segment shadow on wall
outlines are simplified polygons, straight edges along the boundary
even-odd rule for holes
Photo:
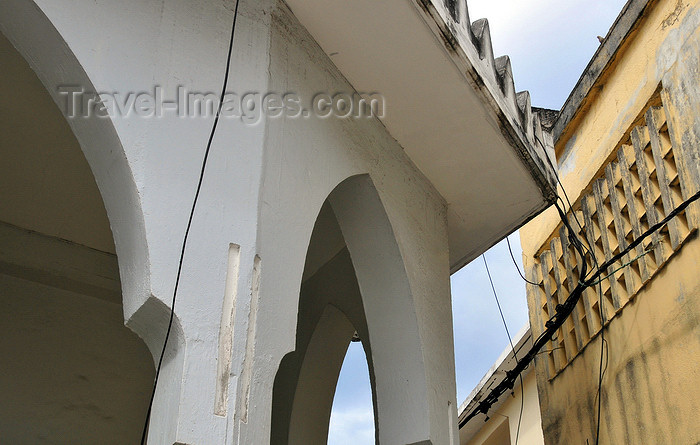
[[[124,323],[119,273],[112,235],[102,199],[89,166],[72,131],[42,84],[23,58],[4,36],[0,33],[0,88],[3,99],[0,104],[0,151],[4,154],[0,167],[0,355],[3,363],[0,375],[0,430],[3,443],[22,444],[63,443],[138,443],[154,376],[152,357],[145,345]]]

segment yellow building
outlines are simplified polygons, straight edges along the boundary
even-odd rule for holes
[[[562,109],[552,131],[561,183],[571,201],[572,213],[567,202],[560,202],[579,238],[596,259],[587,254],[589,272],[618,253],[700,189],[700,0],[629,0]],[[700,439],[700,248],[697,232],[700,221],[700,205],[697,201],[603,273],[601,283],[588,287],[553,339],[536,358],[536,372],[545,444],[595,444],[598,433],[600,444],[697,444]],[[550,209],[522,228],[521,237],[527,278],[541,284],[528,287],[528,300],[533,337],[538,337],[578,283],[583,261],[572,246],[557,210]],[[598,411],[600,379],[600,417]]]

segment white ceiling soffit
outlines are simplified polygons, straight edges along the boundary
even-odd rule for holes
[[[481,19],[470,25],[465,3],[458,0],[449,0],[452,12],[439,0],[287,0],[289,7],[358,92],[383,94],[386,102],[385,117],[381,120],[391,134],[447,201],[451,268],[457,270],[548,206],[554,198],[554,175],[545,157],[544,138],[537,116],[532,114],[528,92],[515,94],[509,60],[506,56],[494,60],[487,21]]]

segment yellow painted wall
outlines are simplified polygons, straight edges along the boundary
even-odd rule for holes
[[[700,439],[700,294],[700,240],[692,239],[666,266],[622,311],[610,324],[605,333],[609,362],[603,381],[601,444],[696,444]],[[594,443],[600,340],[598,335],[572,363],[550,382],[540,378],[539,383],[541,395],[543,427],[547,444],[553,444]]]
[[[587,98],[588,106],[568,126],[556,144],[560,178],[573,202],[587,189],[606,159],[611,155],[622,137],[644,108],[647,102],[657,88],[666,69],[664,65],[668,63],[660,52],[663,42],[691,15],[697,14],[698,0],[657,0],[648,15],[623,44],[614,62],[615,66],[603,74]],[[560,221],[555,209],[549,209],[521,229],[521,241],[524,253],[536,252],[550,236]]]
[[[605,331],[608,362],[602,389],[601,444],[700,444],[700,242],[696,231],[665,265],[611,321]],[[698,165],[700,147],[700,0],[659,0],[653,2],[630,36],[624,41],[612,63],[590,92],[583,109],[568,125],[556,145],[562,182],[573,202],[590,190],[592,180],[598,177],[624,136],[633,127],[661,82],[672,106],[667,108],[669,125],[674,125],[679,138],[676,142],[695,148],[688,162]],[[545,376],[543,356],[538,357],[536,367],[545,444],[595,444],[597,394],[601,340],[599,334],[558,374],[550,380]],[[533,266],[535,256],[554,234],[560,221],[555,211],[549,210],[520,230],[526,269]],[[529,299],[531,325],[536,333],[534,311],[540,310],[530,294]]]

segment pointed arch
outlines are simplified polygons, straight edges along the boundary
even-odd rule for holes
[[[12,45],[34,73],[67,121],[93,176],[106,212],[116,253],[121,293],[122,321],[146,343],[154,361],[158,360],[171,309],[151,294],[151,267],[140,193],[120,137],[111,118],[95,116],[72,118],[66,115],[65,97],[60,94],[61,87],[78,86],[85,91],[98,91],[82,64],[51,20],[34,0],[10,0],[0,2],[0,32]],[[182,355],[178,353],[184,345],[179,320],[175,317],[171,339],[165,358],[161,381],[168,380],[180,384],[183,364]],[[152,420],[152,428],[159,436],[154,439],[165,442],[174,437],[176,416],[163,416]],[[157,396],[153,406],[157,409],[161,406],[180,406],[178,389]]]
[[[18,51],[7,37],[5,25],[0,31],[1,101],[0,148],[6,162],[0,164],[0,312],[0,349],[7,364],[0,380],[5,400],[1,415],[4,441],[13,442],[41,442],[47,440],[83,443],[102,441],[134,443],[140,436],[154,374],[152,357],[142,339],[124,325],[119,262],[115,254],[114,239],[102,196],[76,135],[29,63],[37,63]],[[3,24],[7,16],[1,11]]]
[[[299,444],[323,443],[327,441],[331,410],[337,382],[344,358],[355,328],[345,315],[333,305],[328,304],[323,311],[307,347],[305,356],[301,365],[290,417],[289,432],[289,444]]]
[[[145,226],[139,193],[128,161],[120,139],[111,119],[94,116],[87,118],[66,119],[76,137],[93,174],[106,208],[118,257],[122,287],[125,318],[129,319],[144,303],[150,296],[150,281],[148,253]],[[54,101],[65,115],[65,97],[60,95],[59,88],[78,85],[88,91],[96,91],[93,83],[59,32],[35,2],[31,0],[8,0],[0,3],[0,30],[29,64]],[[141,336],[149,342],[148,333],[136,332]]]
[[[344,180],[330,194],[320,212],[311,238],[299,302],[296,349],[282,359],[274,384],[271,443],[312,443],[301,432],[314,432],[313,441],[326,441],[332,400],[343,358],[353,332],[357,330],[367,354],[375,415],[377,443],[400,444],[421,442],[429,438],[428,392],[417,320],[411,290],[403,261],[392,227],[378,193],[369,175],[357,175]],[[338,238],[327,235],[337,229],[342,240],[340,248],[327,240]],[[319,245],[334,248],[319,253]]]
[[[377,436],[380,443],[414,443],[430,439],[428,390],[422,351],[422,347],[412,293],[401,253],[392,226],[379,195],[369,175],[358,175],[345,180],[331,194],[328,199],[337,218],[351,258],[362,298],[366,318],[369,359],[376,419]]]

